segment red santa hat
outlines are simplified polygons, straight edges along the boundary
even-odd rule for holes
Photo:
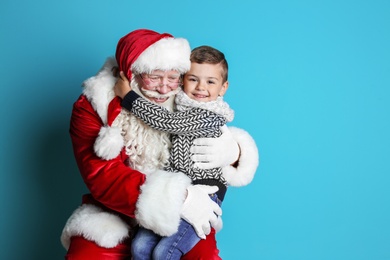
[[[116,60],[120,70],[125,72],[125,73],[130,82],[134,74],[143,73],[150,73],[154,70],[175,70],[181,73],[187,72],[190,68],[190,55],[191,51],[190,46],[187,40],[183,38],[175,38],[166,32],[161,34],[151,30],[145,29],[139,29],[129,33],[120,39],[117,45],[116,52]],[[121,109],[119,98],[114,98],[108,106],[106,126],[102,128],[95,143],[95,151],[98,156],[107,160],[112,159],[118,156],[124,144],[120,129],[116,127],[111,127],[112,123],[119,114]]]
[[[171,35],[167,33],[160,34],[154,31],[145,29],[140,29],[132,32],[121,38],[118,43],[116,51],[116,59],[120,70],[125,72],[128,79],[131,80],[132,76],[132,72],[137,73],[149,73],[154,70],[176,70],[183,73],[190,69],[190,47],[188,41],[183,38],[175,38]]]

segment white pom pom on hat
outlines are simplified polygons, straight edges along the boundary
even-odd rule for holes
[[[107,118],[107,122],[100,130],[97,138],[94,144],[94,150],[97,156],[101,158],[106,160],[110,160],[117,157],[120,153],[124,146],[124,140],[122,134],[122,130],[120,127],[112,126],[112,124],[121,111],[120,98],[116,97],[108,104]]]
[[[121,130],[119,127],[103,126],[100,130],[97,138],[94,145],[94,149],[97,156],[106,160],[110,160],[117,157],[124,146],[124,142],[123,138],[121,134]]]

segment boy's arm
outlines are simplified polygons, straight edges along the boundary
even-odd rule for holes
[[[182,134],[196,136],[207,136],[207,134],[211,133],[218,129],[226,123],[224,118],[210,111],[202,109],[193,109],[185,111],[173,113],[170,112],[164,108],[148,101],[139,96],[136,92],[132,91],[129,82],[121,71],[120,76],[114,88],[116,94],[123,99],[121,105],[143,121],[149,126],[158,130],[168,132],[174,134]]]
[[[173,113],[162,107],[145,100],[132,90],[126,95],[121,104],[125,108],[143,121],[148,125],[160,131],[168,132],[174,134],[182,134],[196,136],[205,136],[209,133],[213,132],[225,124],[224,118],[214,113],[207,110],[196,108],[185,111]]]

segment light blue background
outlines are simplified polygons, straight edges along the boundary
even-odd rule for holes
[[[66,219],[79,204],[81,195],[86,191],[73,158],[68,130],[72,104],[81,92],[81,82],[98,71],[107,57],[114,54],[118,39],[133,29],[147,28],[187,38],[193,47],[205,44],[217,47],[225,53],[230,65],[230,86],[226,99],[236,111],[234,125],[246,129],[255,139],[261,154],[261,163],[254,181],[247,187],[230,189],[224,203],[224,228],[218,235],[218,244],[223,259],[304,260],[390,260],[390,98],[390,2],[385,0],[247,1],[200,0],[196,1],[103,1],[91,0],[47,1],[8,1],[0,2],[0,77],[1,87],[0,226],[1,259],[62,259],[65,251],[60,244],[59,237]]]

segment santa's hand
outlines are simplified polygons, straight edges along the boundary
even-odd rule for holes
[[[191,224],[200,238],[205,239],[207,235],[211,232],[211,226],[217,226],[221,224],[218,216],[222,216],[222,210],[217,203],[212,200],[208,195],[218,191],[218,186],[196,185],[192,185],[187,188],[188,193],[182,209],[181,216],[182,218]]]
[[[120,71],[120,74],[118,79],[114,87],[114,91],[116,96],[118,96],[123,99],[126,94],[131,91],[131,89],[130,84],[123,71]]]
[[[193,154],[191,158],[194,163],[194,167],[202,169],[209,169],[219,167],[223,167],[234,164],[238,160],[240,151],[238,143],[236,142],[227,126],[225,125],[221,127],[222,135],[218,138],[199,138],[194,140],[193,145],[190,149],[190,152]]]

